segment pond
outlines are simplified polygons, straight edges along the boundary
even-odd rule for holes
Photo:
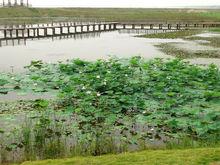
[[[109,56],[128,57],[136,55],[140,55],[145,58],[149,59],[157,57],[168,57],[153,46],[155,43],[164,42],[173,42],[173,40],[155,39],[148,39],[133,37],[138,34],[115,31],[111,32],[95,33],[72,36],[66,36],[54,38],[42,39],[38,39],[23,41],[21,40],[19,44],[15,40],[13,44],[12,41],[8,41],[8,46],[4,46],[0,47],[0,71],[11,71],[13,66],[13,71],[22,71],[24,66],[28,65],[33,60],[42,60],[45,62],[52,62],[63,61],[69,59],[75,58],[79,58],[87,60],[91,60],[104,59],[109,58]],[[174,41],[182,42],[179,39]]]
[[[57,93],[51,89],[46,93],[20,95],[15,92],[9,92],[5,95],[0,95],[0,162],[17,162],[27,160],[67,157],[77,155],[99,155],[109,153],[118,153],[128,151],[136,151],[148,148],[165,148],[167,144],[177,143],[185,131],[189,135],[197,135],[205,138],[212,131],[214,136],[217,132],[215,117],[220,104],[210,97],[212,88],[214,94],[218,92],[218,82],[219,76],[218,72],[211,72],[214,78],[207,81],[210,77],[210,72],[214,69],[197,68],[195,73],[195,67],[177,60],[166,63],[159,60],[143,65],[136,65],[137,57],[132,59],[127,66],[118,68],[118,62],[113,62],[109,65],[105,63],[96,66],[98,70],[91,65],[82,72],[75,72],[77,77],[71,77],[73,72],[65,73],[65,65],[61,75],[57,72],[48,77],[44,77],[44,82],[33,84],[35,86],[45,86],[52,89],[62,89],[60,94],[65,94],[65,99],[61,97],[57,100]],[[146,59],[161,58],[170,58],[153,45],[170,42],[191,48],[192,42],[179,39],[150,39],[133,37],[138,34],[143,34],[147,31],[110,31],[112,32],[95,33],[39,39],[14,41],[9,41],[0,47],[0,72],[24,72],[24,65],[29,65],[32,60],[40,60],[50,63],[76,58],[92,61],[99,59],[106,59],[112,56],[123,58],[140,55]],[[189,60],[194,63],[207,64],[214,62],[220,63],[214,59],[197,58]],[[208,128],[203,125],[204,121],[211,124]],[[76,59],[76,63],[80,66],[82,61]],[[210,86],[206,91],[200,86]],[[42,71],[47,74],[47,69]],[[206,101],[208,97],[212,101]],[[195,50],[198,45],[194,44]],[[11,81],[16,78],[10,77]],[[73,67],[70,71],[75,71]]]
[[[0,72],[19,72],[24,71],[24,66],[29,65],[32,60],[41,60],[50,63],[60,61],[64,61],[68,59],[78,58],[88,60],[106,59],[112,56],[116,56],[121,58],[125,58],[139,55],[147,59],[158,58],[165,58],[170,57],[161,52],[161,51],[153,45],[165,42],[185,43],[188,42],[181,39],[157,39],[149,38],[151,39],[133,37],[140,34],[152,33],[156,33],[158,31],[150,30],[121,30],[119,31],[114,31],[98,33],[79,34],[66,36],[62,36],[50,38],[33,39],[23,40],[10,40],[1,42],[0,53]],[[194,63],[204,64],[215,63],[219,65],[220,61],[213,59],[206,60],[208,59],[192,59],[191,61]],[[184,45],[192,45],[190,43]]]

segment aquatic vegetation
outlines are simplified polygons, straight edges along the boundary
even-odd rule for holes
[[[220,32],[220,28],[212,28],[214,29],[210,29],[209,31],[214,32]]]
[[[178,30],[180,31],[167,32],[161,33],[151,34],[141,35],[137,37],[150,38],[154,38],[169,39],[183,38],[187,38],[186,37],[198,34],[202,32],[202,30]]]
[[[197,36],[193,36],[186,39],[189,40],[194,40],[192,41],[200,40],[209,41],[207,42],[199,43],[203,45],[213,46],[211,47],[216,47],[220,48],[220,36],[208,37],[201,37]]]
[[[215,49],[216,46],[218,48],[220,44],[220,37],[217,36],[213,37],[205,37],[195,36],[196,34],[200,34],[204,31],[202,30],[183,30],[181,31],[168,32],[164,33],[150,34],[143,35],[137,37],[152,38],[171,39],[181,38],[187,41],[195,41],[193,42],[200,41],[206,41],[204,42],[199,42],[199,45],[204,45],[213,47],[213,49],[207,50],[199,50],[195,51],[189,50],[185,48],[180,48],[174,45],[176,43],[163,43],[155,45],[157,47],[163,52],[168,55],[169,55],[184,59],[189,58],[195,58],[199,57],[204,58],[220,58],[220,51]],[[217,31],[220,29],[209,29],[210,32]]]
[[[171,44],[173,43],[160,43],[162,44],[154,45],[160,49],[160,50],[168,55],[174,56],[178,58],[184,59],[191,58],[200,58],[198,57],[205,58],[220,58],[220,51],[216,50],[203,50],[191,51],[183,48],[179,48],[174,45]]]
[[[32,106],[36,111],[27,116],[27,121],[21,125],[19,139],[13,140],[10,144],[4,143],[3,149],[10,153],[21,151],[25,153],[23,160],[28,160],[63,157],[74,155],[98,155],[110,153],[119,153],[125,151],[146,149],[147,148],[175,146],[174,144],[180,144],[185,139],[192,141],[191,145],[195,147],[205,145],[217,145],[220,137],[220,70],[214,65],[203,67],[192,65],[179,59],[167,60],[157,59],[146,61],[140,57],[134,57],[129,59],[120,59],[100,60],[93,62],[84,61],[79,59],[71,60],[63,63],[53,64],[45,64],[40,61],[36,61],[26,68],[30,69],[26,74],[1,76],[4,80],[1,87],[11,90],[24,93],[30,91],[40,93],[54,91],[58,91],[58,97],[52,105],[46,100],[36,100],[32,102]],[[1,127],[3,137],[6,130]]]

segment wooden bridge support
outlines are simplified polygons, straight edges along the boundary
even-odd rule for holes
[[[55,36],[56,34],[56,29],[54,28],[52,28],[52,36]]]
[[[135,24],[130,25],[132,26],[132,29],[135,29]]]
[[[37,29],[37,37],[41,36],[40,35],[40,32],[38,27]]]
[[[171,24],[168,24],[168,30],[171,30],[172,26]]]
[[[95,33],[96,29],[96,25],[93,25],[93,30]]]
[[[117,24],[113,24],[113,30],[116,30],[117,28]]]
[[[11,30],[9,30],[10,34],[10,38],[14,37],[13,36],[13,31]]]
[[[31,37],[30,32],[31,34],[31,29],[27,29],[26,31],[27,35],[26,33],[28,39],[29,38]]]
[[[180,24],[177,24],[176,27],[177,30],[180,30],[181,26]]]
[[[25,29],[22,29],[22,38],[26,37],[25,36]]]
[[[19,36],[19,30],[16,30],[15,33],[15,38],[18,38]]]
[[[4,30],[4,38],[7,38],[7,30]]]
[[[45,28],[44,31],[44,36],[47,36],[47,28]]]

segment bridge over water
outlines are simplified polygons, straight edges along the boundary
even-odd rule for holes
[[[164,22],[166,23],[159,22],[155,23],[151,22],[143,23],[137,23],[139,22],[134,23],[128,22],[129,23],[123,22],[101,22],[91,23],[61,22],[52,22],[54,23],[42,24],[33,24],[13,25],[0,27],[0,40],[22,39],[35,38],[40,38],[54,36],[58,36],[76,34],[80,34],[96,32],[112,31],[117,30],[125,29],[129,29],[136,30],[134,29],[149,30],[177,30],[198,29],[211,28],[220,27],[220,22],[204,22],[198,23],[200,22],[192,23],[172,23]]]

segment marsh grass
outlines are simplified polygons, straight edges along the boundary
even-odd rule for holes
[[[184,38],[186,37],[198,34],[202,32],[202,30],[178,30],[180,31],[168,32],[153,34],[148,34],[139,36],[137,37],[149,38],[153,38],[168,39]]]
[[[212,28],[214,29],[210,29],[209,31],[214,32],[220,32],[220,28]]]
[[[193,40],[191,41],[201,40],[208,41],[210,42],[205,42],[199,44],[209,46],[220,48],[220,35],[218,38],[217,36],[211,37],[202,37],[197,36],[193,37],[188,37],[187,40]],[[219,31],[220,33],[220,30]]]
[[[192,58],[220,58],[220,55],[218,50],[203,50],[191,51],[186,49],[180,48],[179,48],[171,43],[161,43],[163,44],[154,45],[157,47],[163,52],[168,55],[170,55],[179,58],[183,59]]]

